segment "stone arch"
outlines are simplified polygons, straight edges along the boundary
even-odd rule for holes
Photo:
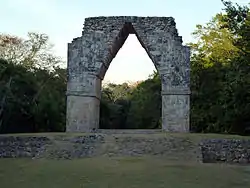
[[[125,22],[122,27],[117,34],[117,35],[114,40],[112,45],[109,46],[109,52],[107,55],[107,57],[104,57],[104,63],[103,61],[102,66],[100,69],[99,74],[98,76],[103,79],[105,76],[105,74],[108,69],[108,68],[112,61],[115,57],[127,39],[130,33],[131,34],[135,34],[139,42],[143,48],[144,48],[148,55],[151,60],[155,66],[156,70],[158,70],[158,67],[154,60],[148,51],[148,49],[146,48],[144,43],[136,31],[132,23],[130,22]]]
[[[185,132],[189,131],[190,82],[190,49],[182,44],[182,39],[178,34],[173,17],[94,17],[85,19],[83,32],[81,37],[74,39],[73,42],[68,44],[68,70],[67,99],[67,132],[88,132],[99,127],[99,117],[101,82],[111,62],[118,52],[126,40],[129,34],[135,34],[143,47],[154,64],[161,77],[162,87],[162,129],[166,131],[175,132]]]

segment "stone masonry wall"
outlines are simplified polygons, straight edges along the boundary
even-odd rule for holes
[[[206,163],[236,163],[245,164],[250,163],[250,140],[229,139],[206,139],[208,140],[203,140],[200,144],[202,154],[203,162]]]
[[[192,136],[188,137],[184,136],[164,136],[164,134],[140,134],[136,135],[126,134],[109,134],[91,133],[91,134],[75,136],[58,135],[46,137],[47,136],[0,136],[0,158],[31,158],[36,159],[40,158],[59,159],[69,159],[104,156],[110,157],[131,156],[153,156],[164,157],[164,159],[169,160],[190,161],[208,163],[221,163],[244,164],[250,164],[250,139],[213,139],[191,140]]]
[[[161,77],[162,83],[162,105],[164,109],[162,111],[162,129],[167,131],[176,132],[185,132],[189,131],[189,112],[190,78],[190,49],[182,44],[182,39],[178,34],[175,22],[172,17],[138,17],[121,16],[117,17],[93,17],[85,19],[82,36],[74,39],[72,43],[68,44],[68,63],[67,108],[67,132],[85,132],[92,129],[97,129],[99,126],[99,102],[100,98],[101,82],[111,62],[127,38],[129,34],[135,34],[143,47],[146,51],[154,64]],[[92,101],[89,97],[98,99]],[[84,104],[82,107],[78,104]]]

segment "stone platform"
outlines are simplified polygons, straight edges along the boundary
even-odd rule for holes
[[[136,156],[162,157],[167,160],[212,163],[223,163],[246,164],[250,163],[250,137],[229,136],[215,135],[181,133],[163,133],[159,130],[98,130],[98,133],[78,134],[51,133],[16,135],[0,135],[0,158],[28,158],[37,159],[41,158],[54,159],[73,159],[91,157],[113,157]]]
[[[121,134],[132,134],[130,135],[137,134],[135,135],[140,134],[156,134],[163,133],[165,132],[161,130],[163,129],[96,129],[98,130],[94,131],[95,133],[106,134],[112,134],[116,135]]]

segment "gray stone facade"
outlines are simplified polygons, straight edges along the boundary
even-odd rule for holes
[[[171,132],[189,132],[190,77],[190,48],[182,45],[182,38],[178,34],[173,17],[128,17],[120,16],[118,17],[96,17],[86,18],[85,21],[82,36],[74,39],[68,46],[68,73],[67,96],[67,132],[88,132],[99,127],[99,114],[101,90],[101,84],[107,70],[111,62],[127,38],[129,34],[135,34],[143,47],[154,64],[161,77],[162,85],[162,129]]]

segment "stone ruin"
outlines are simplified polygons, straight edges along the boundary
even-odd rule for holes
[[[162,108],[162,130],[170,132],[189,132],[190,102],[190,48],[182,45],[182,37],[178,35],[174,18],[170,17],[140,17],[118,16],[116,17],[94,17],[86,18],[81,37],[73,39],[72,43],[68,43],[68,53],[67,72],[68,76],[67,91],[67,103],[66,132],[90,132],[99,128],[99,124],[101,89],[102,81],[111,62],[115,57],[127,38],[129,34],[135,34],[155,66],[161,78]]]

